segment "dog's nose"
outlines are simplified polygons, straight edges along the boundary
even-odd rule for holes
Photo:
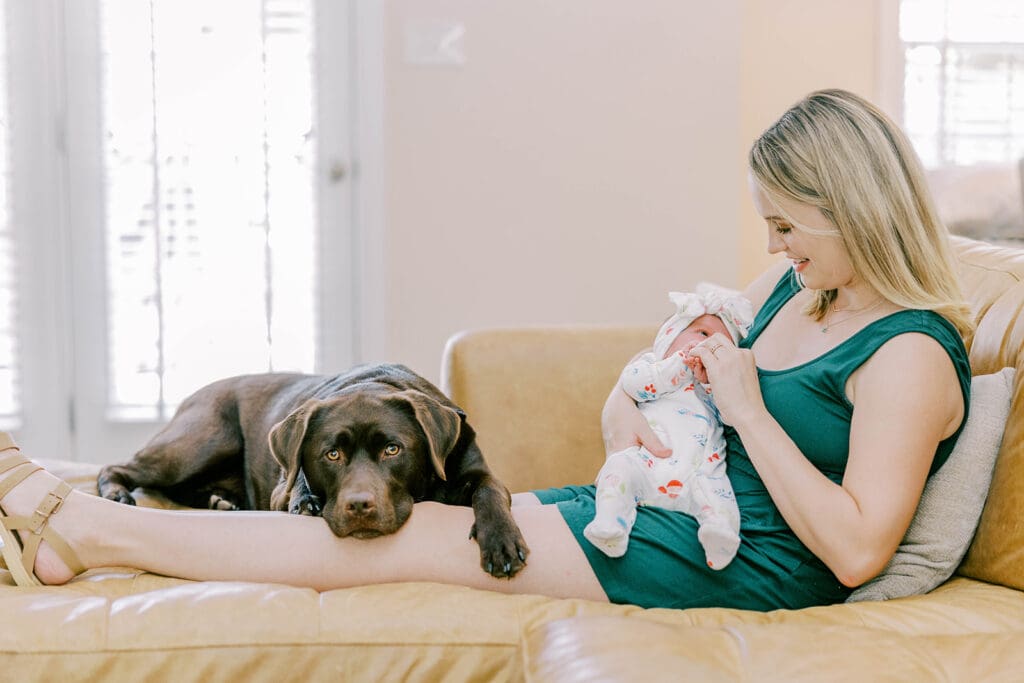
[[[344,507],[346,514],[353,515],[367,515],[372,514],[375,510],[375,499],[373,494],[367,492],[350,494],[345,500]]]

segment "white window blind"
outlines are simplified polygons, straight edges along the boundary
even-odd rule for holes
[[[10,218],[9,185],[9,158],[8,133],[9,129],[7,64],[6,45],[7,45],[5,3],[0,3],[0,428],[12,428],[17,425],[20,412],[19,392],[18,349],[15,325],[17,318],[17,260],[15,256],[15,242]]]
[[[1024,156],[1024,3],[1019,0],[900,0],[899,30],[905,59],[904,106],[904,125],[925,165],[931,167],[962,166],[985,162],[1015,162]]]
[[[316,357],[315,98],[312,59],[314,37],[312,0],[102,0],[101,9],[102,103],[106,205],[108,415],[117,418],[166,418],[184,397],[208,381],[236,374],[274,370],[312,371]]]

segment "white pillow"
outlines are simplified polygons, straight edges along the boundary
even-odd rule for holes
[[[998,373],[972,377],[969,416],[951,454],[941,468],[928,479],[915,515],[901,544],[892,559],[878,576],[854,590],[846,602],[889,599],[926,593],[944,582],[951,576],[968,550],[983,509],[1010,408],[1015,369],[1006,367]]]

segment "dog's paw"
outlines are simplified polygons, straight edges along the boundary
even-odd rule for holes
[[[231,501],[217,494],[211,494],[209,499],[208,508],[212,510],[235,511],[242,509]]]
[[[136,500],[128,489],[122,486],[112,486],[103,491],[102,497],[119,503],[136,506]]]
[[[315,495],[311,494],[293,499],[289,502],[289,513],[310,516],[320,516],[322,511],[322,507],[319,500]]]
[[[474,523],[469,534],[470,539],[476,539],[480,548],[481,566],[487,573],[497,578],[512,578],[525,566],[529,550],[515,522],[510,517],[506,520],[493,521],[485,525]]]

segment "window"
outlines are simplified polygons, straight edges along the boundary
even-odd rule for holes
[[[242,2],[105,0],[101,3],[102,101],[106,210],[108,407],[112,416],[167,418],[186,395],[213,379],[249,372],[274,370],[313,371],[316,354],[314,191],[315,148],[312,8],[310,0],[275,0]]]
[[[904,125],[926,167],[963,166],[986,162],[1015,163],[1024,156],[1024,4],[1017,0],[900,0],[899,33],[905,62],[903,107]]]
[[[0,111],[8,102],[11,127],[0,126],[0,191],[0,419],[33,454],[103,462],[124,461],[154,433],[185,396],[212,380],[240,373],[275,371],[331,371],[356,362],[356,263],[351,226],[353,212],[350,43],[356,4],[331,0],[56,0],[52,2],[0,3],[8,53],[0,62]]]

